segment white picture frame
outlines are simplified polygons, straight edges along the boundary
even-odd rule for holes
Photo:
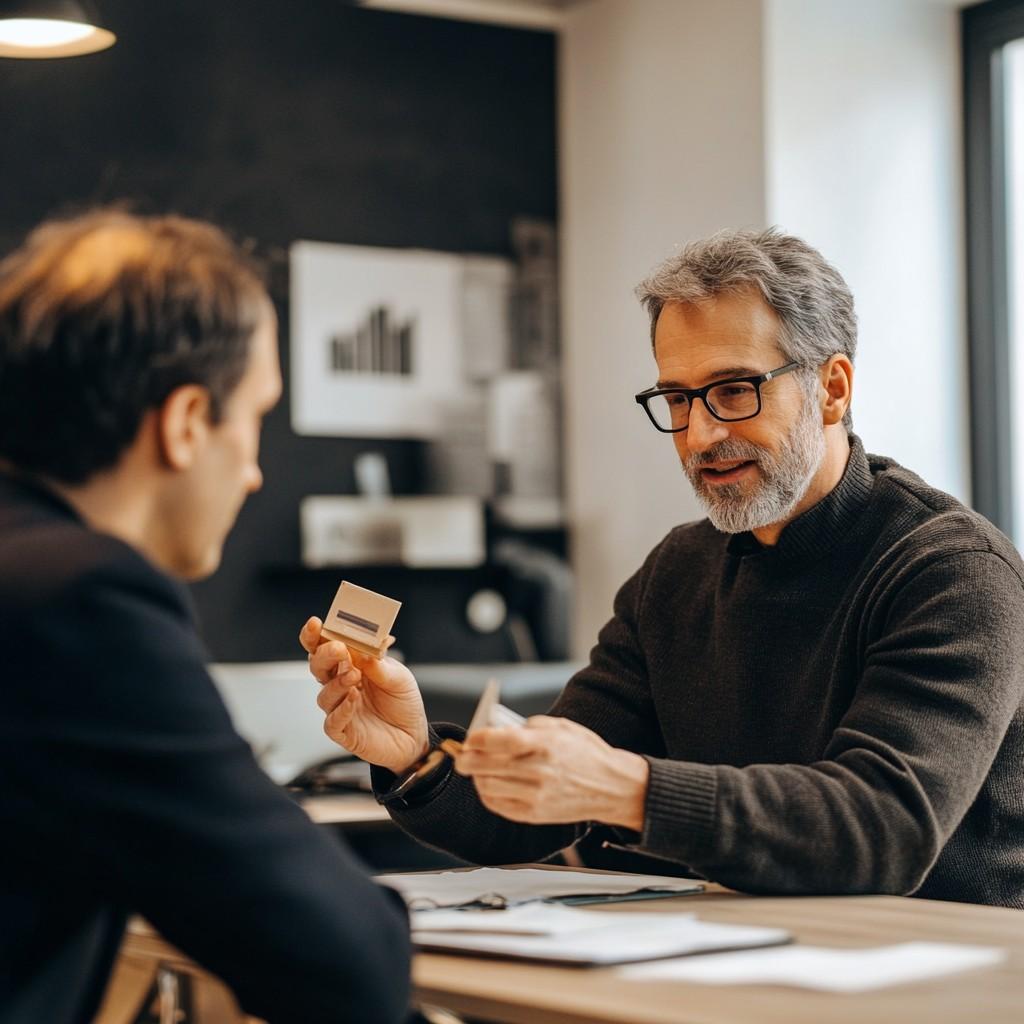
[[[463,258],[454,254],[338,244],[301,240],[291,246],[290,387],[292,429],[299,435],[389,438],[434,438],[439,430],[439,409],[445,399],[458,395],[463,382]]]

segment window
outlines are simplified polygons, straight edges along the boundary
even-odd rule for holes
[[[1012,524],[1015,542],[1022,548],[1024,539],[1024,38],[1006,45],[1003,54],[1005,108],[1004,115],[1006,182],[1006,236],[1008,335],[1011,369],[1012,476],[1013,488]]]
[[[971,419],[974,505],[1024,549],[1024,0],[991,0],[963,11],[967,184],[968,295],[971,378]]]

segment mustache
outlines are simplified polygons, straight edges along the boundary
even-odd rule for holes
[[[765,453],[762,448],[750,442],[738,439],[730,439],[721,442],[703,452],[689,455],[683,460],[684,469],[695,471],[719,461],[742,460],[752,461],[760,465]]]

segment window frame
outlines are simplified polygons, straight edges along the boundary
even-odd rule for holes
[[[970,421],[972,472],[972,499],[974,507],[1012,538],[1015,529],[1014,502],[1007,208],[1002,47],[1024,36],[1024,0],[990,0],[961,10],[964,110],[968,336],[970,379]]]

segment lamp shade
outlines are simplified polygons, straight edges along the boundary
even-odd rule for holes
[[[115,35],[103,26],[94,3],[89,0],[0,0],[0,57],[28,58],[33,59],[75,56],[94,52],[108,48],[116,41]]]

